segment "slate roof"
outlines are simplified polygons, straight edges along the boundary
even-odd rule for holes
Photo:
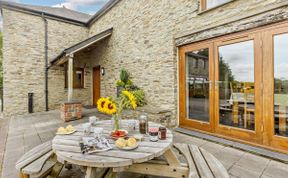
[[[83,13],[65,8],[58,7],[38,6],[24,4],[14,3],[15,2],[0,1],[0,6],[1,8],[5,7],[9,9],[21,10],[40,15],[42,15],[42,13],[46,16],[50,16],[54,18],[60,18],[65,20],[72,21],[85,24],[90,20],[92,16],[88,14]]]
[[[64,20],[73,22],[80,23],[85,26],[90,26],[103,15],[113,8],[117,3],[121,1],[122,0],[110,0],[98,11],[92,16],[88,14],[83,13],[65,8],[61,8],[42,6],[38,6],[23,4],[16,3],[12,2],[2,1],[0,0],[0,9],[4,7],[16,10],[20,10],[40,15],[42,15],[43,12],[45,16],[49,16],[53,18],[63,19]]]

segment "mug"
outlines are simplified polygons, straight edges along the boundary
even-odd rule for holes
[[[89,116],[89,123],[91,123],[91,125],[96,125],[96,123],[99,119],[95,116],[91,116],[90,118]]]

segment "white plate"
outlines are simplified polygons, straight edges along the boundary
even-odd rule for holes
[[[137,144],[133,147],[126,147],[120,148],[116,146],[118,149],[123,150],[132,150],[136,149],[139,145],[138,141]]]
[[[74,129],[74,130],[69,132],[63,133],[58,133],[57,131],[56,135],[68,135],[72,134],[76,132],[76,129]]]

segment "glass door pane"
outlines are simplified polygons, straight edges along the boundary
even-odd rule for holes
[[[207,9],[209,9],[220,5],[228,2],[232,0],[206,0],[207,5]]]
[[[274,129],[275,135],[284,136],[284,137],[288,137],[288,49],[287,51],[288,43],[288,34],[280,34],[282,35],[278,35],[274,36]]]
[[[190,119],[207,122],[209,122],[209,48],[185,53],[186,63],[186,113],[186,117]]]
[[[218,48],[219,60],[219,82],[217,82],[219,85],[219,120],[220,124],[250,130],[255,130],[255,113],[254,90],[255,85],[254,80],[254,43],[253,39],[248,41],[242,42],[221,46]]]

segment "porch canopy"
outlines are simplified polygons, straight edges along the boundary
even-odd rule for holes
[[[67,62],[68,62],[68,102],[70,102],[72,101],[73,91],[73,65],[74,55],[75,53],[90,47],[91,46],[100,41],[112,35],[113,29],[114,28],[109,28],[111,29],[106,30],[91,37],[72,46],[63,50],[58,56],[51,61],[51,66],[49,67],[56,65],[60,66]]]

